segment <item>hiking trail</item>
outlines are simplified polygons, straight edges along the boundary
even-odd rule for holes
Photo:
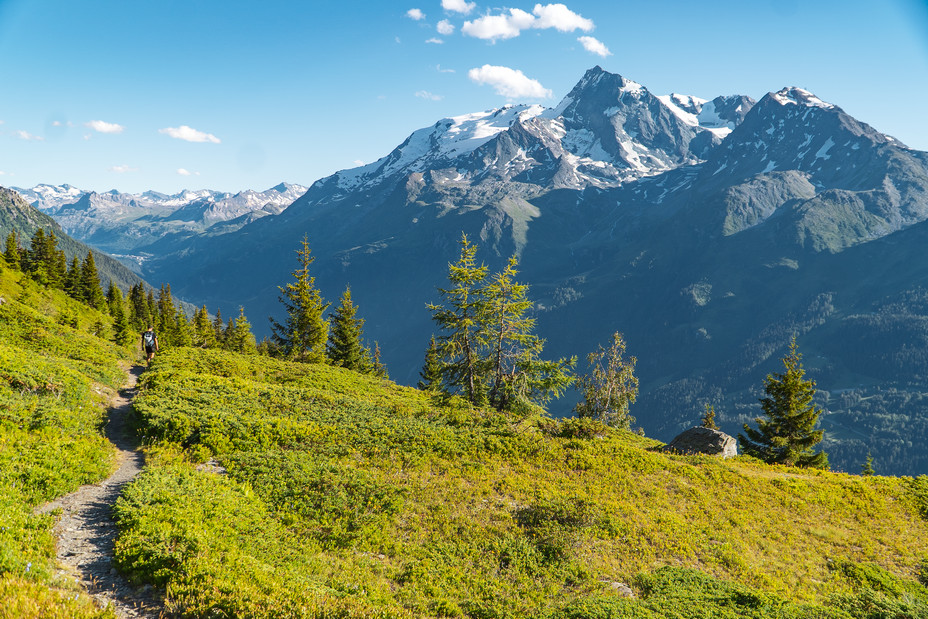
[[[73,493],[59,498],[37,509],[35,513],[47,513],[58,508],[63,512],[54,529],[59,576],[76,582],[103,607],[111,607],[120,619],[157,618],[165,616],[161,594],[149,585],[138,588],[129,584],[113,565],[114,545],[118,531],[112,517],[112,509],[124,486],[140,473],[144,462],[144,455],[128,426],[128,419],[138,377],[144,369],[140,366],[133,366],[128,372],[128,382],[112,400],[105,429],[106,438],[117,448],[119,467],[110,477],[96,484],[82,486]]]

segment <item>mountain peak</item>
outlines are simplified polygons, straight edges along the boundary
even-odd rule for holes
[[[810,92],[798,87],[786,87],[778,91],[770,94],[771,98],[782,105],[789,105],[794,104],[802,106],[815,107],[826,109],[833,109],[835,106],[820,99]]]

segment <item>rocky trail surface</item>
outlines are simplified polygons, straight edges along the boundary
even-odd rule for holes
[[[113,554],[117,531],[112,515],[112,509],[123,488],[141,471],[145,456],[138,448],[138,443],[128,426],[131,402],[142,367],[136,366],[129,371],[129,383],[117,395],[112,402],[105,431],[106,437],[118,450],[119,468],[108,478],[98,484],[81,486],[77,491],[42,506],[36,512],[47,513],[60,508],[61,516],[54,530],[57,541],[57,560],[63,577],[75,581],[102,606],[112,608],[119,618],[164,618],[163,603],[158,592],[149,586],[138,588],[129,584],[113,565]]]

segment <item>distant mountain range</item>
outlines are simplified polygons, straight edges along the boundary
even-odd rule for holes
[[[319,180],[288,208],[221,235],[193,234],[153,254],[141,270],[152,281],[171,281],[175,294],[229,312],[242,304],[259,330],[262,316],[280,313],[277,287],[289,280],[300,238],[307,234],[316,260],[312,268],[322,292],[332,301],[349,282],[370,338],[378,340],[393,378],[414,384],[433,325],[424,304],[436,300],[463,230],[482,247],[477,257],[496,269],[513,253],[520,257],[520,278],[531,285],[540,334],[547,339],[546,355],[584,355],[616,331],[624,332],[630,353],[637,356],[642,395],[631,410],[648,434],[665,440],[698,421],[705,403],[714,403],[723,429],[734,433],[761,412],[757,403],[766,374],[776,370],[790,338],[796,333],[809,375],[817,381],[832,465],[855,473],[870,451],[879,473],[928,473],[928,367],[928,153],[914,151],[800,88],[783,88],[756,101],[742,94],[706,100],[680,94],[654,95],[644,86],[598,67],[589,70],[557,107],[515,106],[442,120],[416,132],[381,160]],[[555,406],[558,412],[570,410],[569,398]]]
[[[40,185],[28,189],[13,188],[41,211],[54,217],[68,234],[118,257],[136,271],[148,255],[168,252],[192,236],[227,233],[267,215],[278,214],[306,191],[306,187],[283,183],[262,192],[249,190],[234,194],[209,190],[185,191],[172,195],[149,191],[139,194],[124,194],[114,190],[102,193],[81,190],[69,185]]]

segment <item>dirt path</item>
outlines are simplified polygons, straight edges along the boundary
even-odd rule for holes
[[[54,530],[57,540],[57,558],[64,577],[76,581],[103,606],[111,606],[119,618],[157,618],[163,616],[163,604],[157,592],[149,586],[138,588],[131,586],[112,566],[114,544],[117,532],[112,516],[112,508],[123,487],[140,472],[144,461],[143,453],[138,450],[138,444],[127,426],[137,379],[143,369],[137,365],[130,370],[129,383],[113,400],[105,432],[107,439],[117,447],[120,466],[115,473],[99,484],[83,486],[76,491],[37,509],[41,514],[61,507],[62,515]]]

